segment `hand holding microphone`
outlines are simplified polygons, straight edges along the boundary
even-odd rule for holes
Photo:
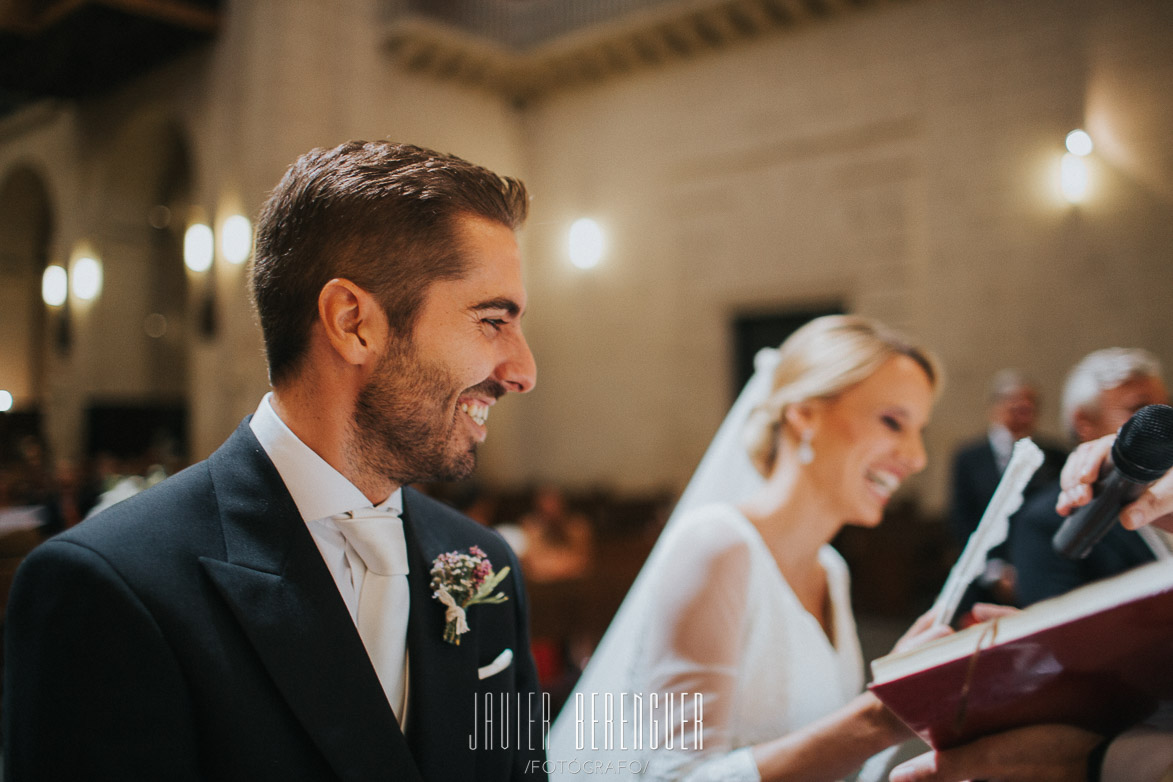
[[[1083,558],[1113,525],[1124,510],[1124,524],[1132,529],[1157,520],[1162,527],[1173,528],[1173,516],[1161,519],[1163,515],[1173,513],[1173,475],[1169,472],[1173,464],[1173,408],[1165,405],[1150,405],[1137,412],[1121,428],[1118,434],[1081,445],[1069,458],[1061,477],[1062,493],[1056,510],[1062,514],[1074,512],[1053,538],[1055,550],[1070,558]]]

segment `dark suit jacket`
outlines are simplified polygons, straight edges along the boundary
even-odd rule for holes
[[[953,463],[949,521],[951,533],[958,544],[964,546],[979,523],[1002,477],[987,435],[961,446],[955,454]],[[1044,455],[1044,462],[1032,477],[1023,495],[1029,496],[1047,486],[1058,477],[1066,458],[1064,451],[1036,440]]]
[[[1064,520],[1055,510],[1060,488],[1058,481],[1053,481],[1050,486],[1031,497],[1011,520],[1009,543],[1010,558],[1017,571],[1017,595],[1020,606],[1026,606],[1047,598],[1063,594],[1085,584],[1115,575],[1154,560],[1155,556],[1139,534],[1116,524],[1084,559],[1071,560],[1055,552],[1051,540]]]
[[[245,422],[210,459],[52,539],[33,551],[16,576],[7,615],[4,702],[5,780],[334,780],[503,780],[520,778],[544,757],[538,682],[529,648],[526,599],[515,555],[497,534],[417,492],[404,490],[404,524],[409,552],[412,603],[408,632],[410,691],[406,735],[401,732],[332,577],[276,470]],[[508,602],[469,608],[470,631],[458,646],[443,642],[444,608],[431,597],[429,569],[437,554],[480,545],[496,568],[514,568],[500,587]],[[513,665],[482,680],[477,675],[506,649],[512,649]]]

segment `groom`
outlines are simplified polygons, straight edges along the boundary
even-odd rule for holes
[[[529,646],[526,599],[514,554],[496,534],[407,487],[414,481],[461,478],[471,473],[490,409],[500,396],[533,388],[536,368],[519,323],[527,301],[514,231],[527,214],[525,186],[459,159],[404,144],[354,142],[305,154],[288,171],[259,216],[252,288],[264,336],[273,391],[209,459],[44,544],[31,554],[17,576],[8,609],[3,718],[5,779],[170,780],[509,780],[541,773],[543,713]],[[492,592],[505,600],[462,609],[457,565],[477,566],[476,579],[511,569]]]

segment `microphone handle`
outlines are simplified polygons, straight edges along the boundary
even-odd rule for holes
[[[1116,522],[1121,509],[1138,498],[1148,486],[1148,482],[1140,483],[1130,480],[1117,470],[1112,470],[1109,475],[1094,484],[1092,502],[1072,514],[1063,524],[1053,538],[1052,544],[1055,551],[1070,559],[1084,559],[1094,546],[1104,537]]]

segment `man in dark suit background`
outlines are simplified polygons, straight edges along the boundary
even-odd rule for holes
[[[950,533],[961,548],[976,529],[1010,459],[1015,441],[1034,435],[1038,419],[1038,391],[1034,383],[1016,369],[1005,369],[995,374],[990,384],[987,431],[984,436],[961,446],[954,455],[949,516]],[[1004,545],[994,549],[988,559],[986,573],[972,586],[964,602],[968,606],[977,601],[1011,604],[1015,602],[1015,574],[1007,559]],[[1028,496],[1058,477],[1066,456],[1062,450],[1042,441],[1035,441],[1044,454],[1044,462],[1033,476],[1024,494]]]
[[[541,775],[543,714],[528,636],[525,594],[513,552],[495,533],[407,487],[414,481],[467,477],[492,404],[505,393],[532,389],[537,372],[519,323],[526,304],[515,231],[528,210],[524,185],[453,157],[402,144],[356,142],[308,153],[291,166],[261,212],[252,282],[274,390],[210,458],[49,541],[32,552],[16,577],[8,609],[4,707],[5,779],[331,780],[502,780]],[[507,600],[460,610],[436,599],[429,571],[449,553],[486,558],[483,568],[512,569],[496,589]],[[385,540],[374,545],[350,532],[363,524]],[[453,644],[444,629],[459,618],[469,627]]]
[[[1132,531],[1115,524],[1083,559],[1071,560],[1055,552],[1051,541],[1064,520],[1055,510],[1061,488],[1057,476],[1024,502],[1022,509],[1011,519],[1009,542],[1010,558],[1018,574],[1018,601],[1022,607],[1170,555],[1166,534],[1155,529]],[[1110,348],[1089,353],[1071,370],[1065,382],[1062,400],[1062,420],[1077,443],[1085,443],[1116,432],[1138,409],[1151,404],[1165,404],[1169,400],[1158,360],[1150,353],[1142,349]]]

